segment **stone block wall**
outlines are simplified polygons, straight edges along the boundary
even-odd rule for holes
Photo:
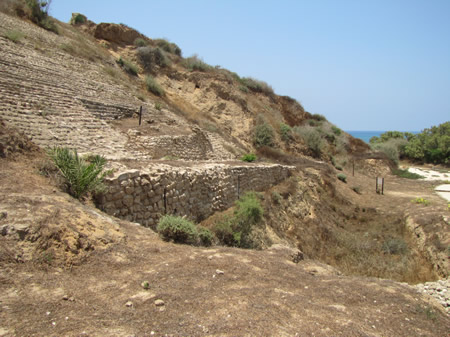
[[[215,212],[229,208],[239,196],[248,191],[262,191],[286,179],[294,167],[279,165],[242,165],[234,166],[222,164],[204,164],[195,167],[179,168],[162,165],[146,170],[133,170],[117,174],[112,178],[107,178],[108,192],[99,199],[99,207],[109,214],[147,226],[154,227],[163,214],[174,214],[187,217],[196,221],[201,221]]]

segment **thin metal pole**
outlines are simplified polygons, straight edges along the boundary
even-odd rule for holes
[[[139,127],[141,125],[142,117],[142,111],[143,107],[141,106],[140,105],[139,116]]]

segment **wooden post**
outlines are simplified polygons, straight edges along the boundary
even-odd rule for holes
[[[163,192],[164,208],[164,214],[167,214],[167,195],[166,197],[167,191],[165,187]]]
[[[352,172],[352,176],[354,176],[355,170],[355,162],[353,159],[353,166],[352,164],[353,169]]]
[[[240,177],[238,174],[238,179],[237,188],[238,200],[240,197]]]
[[[140,106],[139,115],[139,127],[141,125],[142,117],[142,112],[143,108],[144,107]]]

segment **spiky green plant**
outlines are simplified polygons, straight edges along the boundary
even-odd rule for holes
[[[83,198],[88,192],[97,192],[101,191],[105,188],[103,184],[104,177],[110,173],[110,171],[104,171],[104,167],[106,163],[106,159],[104,157],[97,155],[93,155],[86,158],[79,156],[76,150],[72,150],[67,148],[55,147],[48,151],[48,154],[65,179],[68,187],[69,193],[76,198],[79,199]]]

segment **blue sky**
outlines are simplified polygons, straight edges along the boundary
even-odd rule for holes
[[[450,0],[224,0],[175,0],[153,1],[79,0],[75,1],[53,0],[50,14],[62,21],[69,21],[72,12],[80,12],[96,23],[104,22],[125,23],[151,38],[166,38],[180,46],[185,57],[196,53],[211,65],[219,65],[243,76],[250,76],[265,81],[272,86],[277,94],[290,96],[298,100],[308,112],[323,114],[333,123],[346,130],[387,130],[418,131],[450,120]]]

